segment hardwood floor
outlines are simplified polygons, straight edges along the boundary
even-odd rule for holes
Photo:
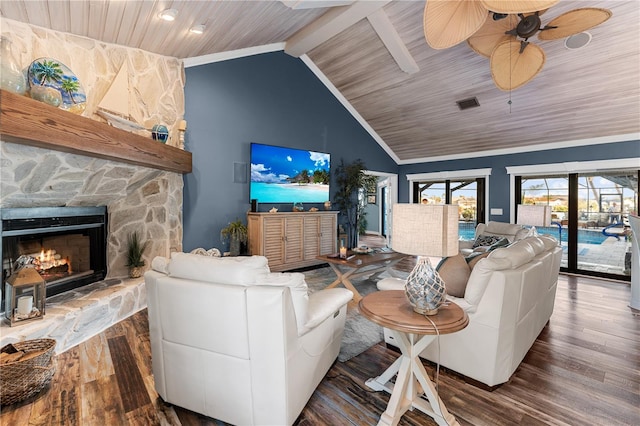
[[[473,386],[451,372],[440,370],[439,391],[448,409],[462,425],[640,425],[640,317],[627,306],[630,295],[629,285],[625,283],[561,275],[553,316],[512,378],[492,392]],[[154,391],[146,310],[142,311],[93,338],[57,356],[57,371],[50,387],[34,398],[2,409],[0,425],[216,425],[224,423],[164,403]],[[398,355],[381,343],[344,363],[336,362],[311,398],[297,421],[296,425],[375,425],[388,402],[388,395],[370,390],[363,384],[367,379],[379,375]],[[405,414],[399,425],[436,425],[418,410]],[[435,368],[426,362],[427,370],[432,378]]]

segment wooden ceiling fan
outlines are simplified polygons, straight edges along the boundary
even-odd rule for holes
[[[575,9],[558,16],[543,27],[540,17],[547,9],[559,2],[559,0],[456,0],[427,0],[424,15],[424,29],[427,42],[434,49],[444,49],[453,46],[465,40],[474,51],[490,59],[490,66],[493,80],[498,88],[505,91],[514,90],[532,80],[541,70],[545,62],[545,55],[543,49],[530,42],[529,38],[537,34],[539,40],[554,40],[581,33],[606,21],[613,14],[608,9],[588,8]]]

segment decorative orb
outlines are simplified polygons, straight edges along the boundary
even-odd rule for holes
[[[151,134],[152,132],[152,138],[159,141],[163,143],[166,143],[169,133],[167,127],[163,125],[157,124],[152,127]]]

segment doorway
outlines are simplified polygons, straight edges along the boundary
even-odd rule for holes
[[[366,170],[365,174],[378,177],[375,196],[374,198],[366,197],[371,201],[375,201],[375,203],[368,203],[367,207],[370,212],[368,220],[367,235],[376,236],[379,241],[384,243],[383,245],[390,247],[392,231],[391,227],[392,219],[392,206],[398,202],[398,175],[391,173],[381,172]]]
[[[638,188],[639,170],[635,169],[620,170],[613,169],[602,171],[521,176],[516,176],[516,209],[518,204],[542,204],[552,206],[552,227],[536,228],[538,233],[549,234],[557,238],[563,249],[561,267],[563,271],[623,280],[630,280],[631,268],[631,242],[628,218],[630,213],[638,211]]]

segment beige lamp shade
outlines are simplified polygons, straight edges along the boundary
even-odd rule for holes
[[[537,36],[541,40],[553,40],[568,37],[580,33],[596,26],[608,20],[613,15],[610,10],[598,8],[582,8],[569,11],[557,17],[548,23],[547,26],[553,26],[558,28],[540,31]]]
[[[504,33],[516,27],[518,23],[518,19],[517,15],[508,15],[506,18],[496,21],[492,19],[487,19],[482,27],[467,40],[468,45],[477,53],[488,58],[490,57],[492,52],[497,45],[504,41],[512,40],[516,40],[515,36]]]
[[[491,72],[493,80],[497,87],[504,91],[514,90],[524,85],[536,76],[542,69],[546,58],[543,50],[530,42],[521,54],[520,52],[521,42],[508,40],[501,43],[496,47],[491,55],[490,64]]]
[[[427,0],[424,12],[424,32],[427,43],[434,49],[445,49],[451,47],[464,41],[481,28],[488,16],[488,12],[479,1],[471,0],[459,0],[455,1],[447,0]]]
[[[494,12],[506,14],[512,14],[534,12],[546,9],[558,3],[561,0],[481,0],[480,3],[488,10]]]
[[[526,205],[520,204],[517,208],[517,217],[516,224],[543,227],[547,227],[551,225],[551,206],[545,205]]]
[[[392,247],[394,251],[410,255],[442,257],[451,256],[458,254],[458,205],[453,205],[396,204],[393,208],[392,233]]]

